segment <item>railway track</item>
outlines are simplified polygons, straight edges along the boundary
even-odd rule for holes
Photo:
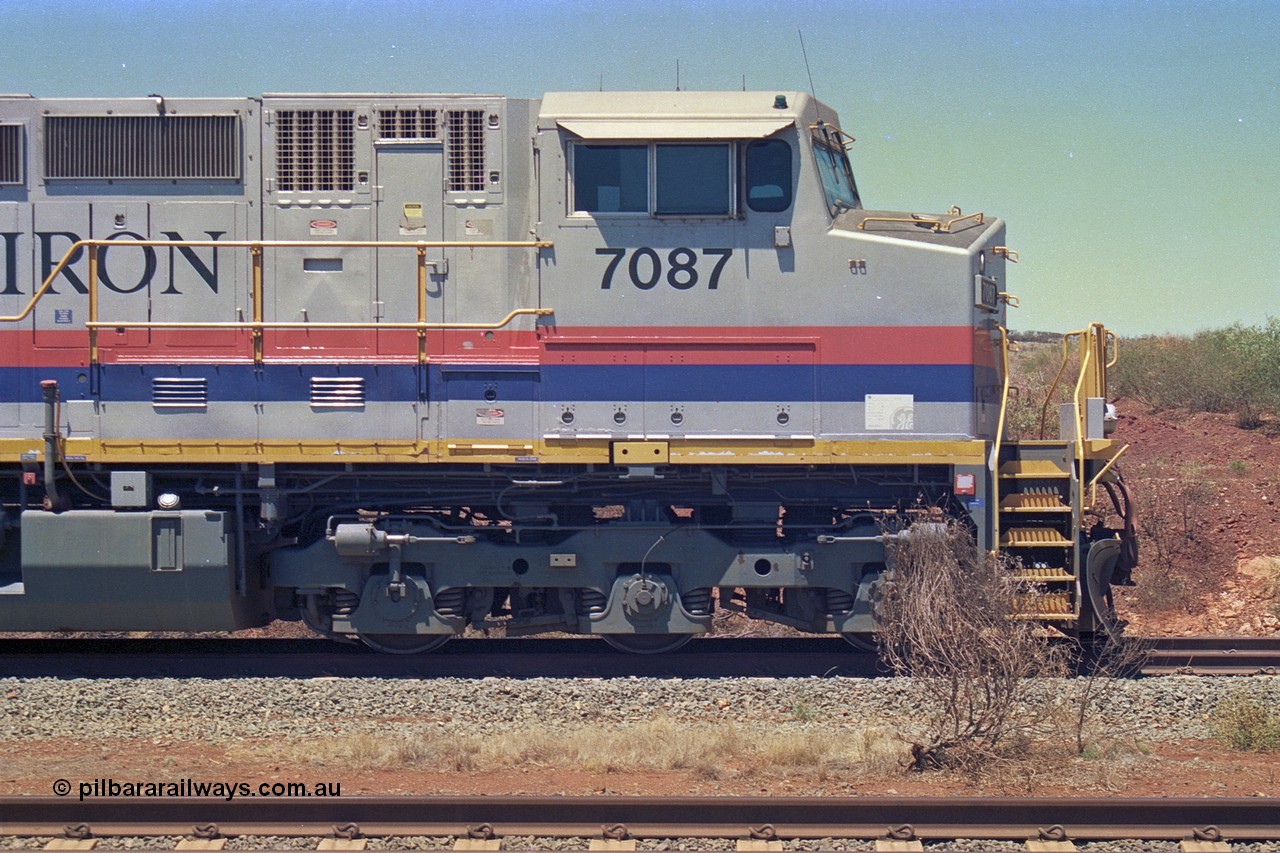
[[[359,849],[340,842],[363,838],[417,836],[490,840],[489,850],[506,838],[578,838],[620,841],[673,838],[722,838],[730,850],[737,840],[869,839],[890,837],[891,828],[908,826],[896,834],[916,839],[1185,839],[1197,836],[1238,841],[1280,840],[1280,806],[1271,798],[1204,799],[1132,798],[804,798],[483,797],[219,799],[152,799],[0,798],[0,838],[199,837],[280,836],[334,839],[324,849]]]
[[[1280,674],[1280,637],[1222,636],[1199,636],[1195,637],[1166,637],[1148,639],[1151,647],[1141,671],[1145,675],[1163,675],[1184,674],[1227,675]]]
[[[532,677],[736,677],[873,676],[881,673],[875,654],[857,651],[839,638],[717,638],[695,642],[678,651],[659,655],[629,655],[590,638],[558,639],[459,639],[425,655],[389,655],[326,640],[194,639],[123,640],[0,640],[0,677],[120,677],[170,676],[223,677],[309,677],[318,676],[434,678]]]
[[[623,654],[591,639],[460,639],[431,654],[409,656],[377,654],[363,647],[316,639],[0,639],[0,677],[312,677],[316,676],[433,678],[534,677],[796,677],[819,676],[869,677],[886,675],[873,654],[856,650],[836,637],[790,637],[786,638],[707,638],[668,654],[645,656]],[[1147,638],[1150,650],[1139,671],[1144,675],[1202,674],[1207,675],[1280,674],[1280,637],[1205,637]]]

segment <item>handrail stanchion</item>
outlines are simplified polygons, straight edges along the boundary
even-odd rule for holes
[[[263,247],[261,243],[255,243],[251,246],[252,266],[252,301],[254,361],[256,365],[261,365],[263,361],[263,325],[264,320],[263,301]]]
[[[98,318],[98,303],[99,253],[97,244],[90,242],[85,247],[88,257],[88,312],[90,325],[88,325],[90,365],[95,366],[99,363],[98,329],[96,325]]]
[[[1000,502],[999,479],[1000,456],[1006,419],[1010,382],[1008,350],[1009,346],[1007,330],[1004,326],[999,326],[1003,380],[1002,378],[1001,404],[994,445],[992,451],[991,476],[991,484],[992,495],[991,502],[993,541],[990,551],[999,553],[1000,522]]]
[[[427,314],[427,304],[426,287],[427,279],[426,246],[421,244],[417,248],[417,320],[420,325],[417,332],[418,364],[426,364],[426,330],[422,324],[426,324]]]
[[[1081,405],[1081,395],[1086,385],[1086,380],[1094,353],[1092,349],[1088,344],[1089,330],[1084,330],[1081,334],[1080,356],[1081,360],[1079,375],[1074,392],[1072,401],[1074,410],[1076,457],[1078,476],[1080,477],[1081,491],[1083,491],[1084,475],[1084,447],[1087,412]],[[1083,493],[1079,499],[1083,504]]]

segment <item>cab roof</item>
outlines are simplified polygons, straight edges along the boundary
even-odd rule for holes
[[[660,92],[604,92],[548,93],[543,98],[539,118],[539,129],[550,130],[558,126],[584,139],[749,138],[764,137],[797,123],[813,102],[806,93],[761,91],[751,92],[664,91]]]

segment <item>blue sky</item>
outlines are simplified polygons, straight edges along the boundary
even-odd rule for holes
[[[766,2],[758,0],[552,2],[330,2],[112,2],[0,0],[0,31],[5,34],[0,90],[44,96],[255,95],[267,91],[363,91],[486,92],[526,98],[564,89],[674,89],[678,61],[683,88],[788,90],[809,88],[797,30],[802,30],[817,95],[838,110],[845,128],[859,139],[852,153],[864,204],[870,207],[938,212],[954,204],[1006,218],[1009,244],[1022,253],[1011,286],[1024,305],[1010,317],[1014,328],[1067,330],[1101,319],[1124,334],[1189,331],[1280,316],[1280,242],[1275,213],[1280,188],[1280,2],[906,2]]]

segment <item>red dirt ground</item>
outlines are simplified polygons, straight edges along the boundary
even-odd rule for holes
[[[49,795],[56,779],[69,780],[75,797],[81,783],[106,778],[125,781],[171,783],[186,778],[202,782],[247,782],[255,788],[262,782],[340,783],[342,795],[580,795],[607,794],[659,796],[724,795],[923,796],[927,795],[1052,796],[1115,793],[1131,796],[1280,796],[1280,753],[1231,753],[1209,744],[1193,742],[1168,744],[1107,759],[1064,759],[1060,762],[1030,762],[991,771],[979,780],[938,773],[919,774],[893,768],[867,777],[833,772],[742,771],[727,763],[711,771],[631,772],[598,772],[529,766],[463,772],[417,767],[359,769],[320,763],[285,764],[278,758],[253,758],[254,742],[241,742],[232,747],[174,742],[159,747],[148,740],[54,740],[3,743],[6,762],[0,773],[0,795]]]
[[[1256,430],[1240,430],[1231,415],[1151,412],[1122,399],[1116,438],[1131,445],[1120,463],[1139,510],[1142,553],[1134,589],[1120,591],[1116,605],[1130,622],[1130,632],[1142,634],[1233,634],[1266,635],[1280,633],[1280,471],[1280,424],[1269,423]]]

